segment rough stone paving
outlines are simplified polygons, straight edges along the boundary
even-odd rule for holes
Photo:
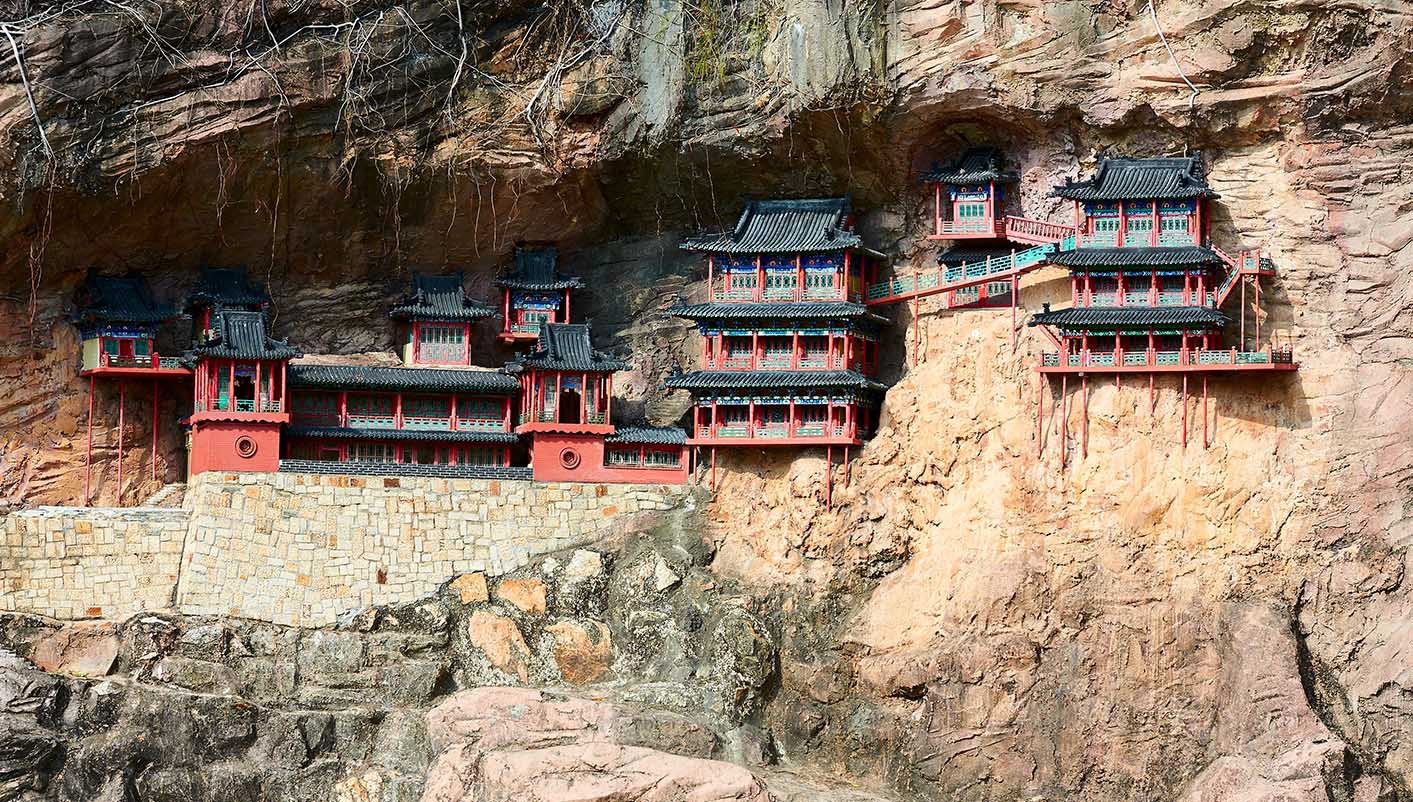
[[[4,519],[0,569],[0,608],[68,619],[100,616],[117,617],[171,606],[186,614],[232,615],[284,624],[326,626],[351,609],[409,601],[429,594],[453,575],[475,570],[497,576],[525,565],[533,556],[591,542],[626,525],[634,515],[669,510],[681,500],[684,489],[655,485],[560,484],[510,480],[368,477],[336,475],[206,473],[193,480],[182,510],[41,508],[19,512]]]

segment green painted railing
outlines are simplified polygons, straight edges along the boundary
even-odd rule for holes
[[[1289,351],[1256,351],[1193,349],[1189,350],[1155,351],[1142,350],[1130,351],[1092,351],[1076,354],[1043,353],[1040,365],[1047,367],[1111,367],[1118,365],[1129,367],[1158,366],[1174,366],[1288,364],[1293,363],[1293,354]]]
[[[947,289],[951,284],[972,283],[976,280],[1018,271],[1043,263],[1048,255],[1057,250],[1066,250],[1074,247],[1074,237],[1070,236],[1059,242],[1035,247],[1009,255],[971,264],[944,266],[911,276],[899,276],[889,280],[869,284],[867,291],[867,301],[874,303],[902,300],[901,296],[909,296],[916,293]]]

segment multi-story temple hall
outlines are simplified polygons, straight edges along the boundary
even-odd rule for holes
[[[136,379],[151,385],[152,440],[151,461],[152,478],[157,479],[160,383],[165,380],[190,378],[193,370],[178,357],[159,355],[156,336],[161,326],[177,318],[179,313],[175,308],[154,302],[145,279],[136,275],[114,277],[90,275],[80,295],[73,321],[78,328],[82,344],[80,375],[87,378],[89,395],[86,434],[84,504],[91,498],[95,382],[101,380],[117,383],[119,396],[117,459],[117,485],[121,493],[128,386]]]
[[[695,322],[702,337],[701,370],[667,378],[668,388],[688,390],[694,398],[689,444],[710,448],[713,467],[719,446],[791,447],[824,446],[831,466],[836,446],[847,462],[849,449],[864,443],[875,427],[884,386],[874,379],[878,364],[879,330],[888,323],[861,304],[864,285],[885,257],[865,247],[854,228],[850,203],[845,197],[828,199],[751,201],[734,230],[685,240],[683,249],[707,254],[709,302],[676,306],[671,313]]]
[[[1071,271],[1071,308],[1043,311],[1030,319],[1056,346],[1056,352],[1044,354],[1038,372],[1061,380],[1061,404],[1068,404],[1068,378],[1078,376],[1085,394],[1083,447],[1087,453],[1087,382],[1090,374],[1147,375],[1152,406],[1153,377],[1160,373],[1181,373],[1183,393],[1183,443],[1187,440],[1188,379],[1192,374],[1202,377],[1203,442],[1207,444],[1207,378],[1211,373],[1267,374],[1296,370],[1291,351],[1262,340],[1259,279],[1276,274],[1271,262],[1252,249],[1229,255],[1208,240],[1209,203],[1218,197],[1207,182],[1200,154],[1174,158],[1106,158],[1092,177],[1058,186],[1052,194],[1073,201],[1076,236],[1072,245],[1048,256],[1049,262]],[[1234,322],[1220,310],[1239,288],[1243,297],[1236,344],[1227,342],[1224,335]],[[1250,284],[1257,310],[1248,342],[1244,296]]]

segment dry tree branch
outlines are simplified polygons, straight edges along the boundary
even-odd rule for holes
[[[9,25],[2,25],[0,29],[8,39],[12,52],[27,99],[31,114],[33,118],[46,156],[52,159],[54,153],[47,137],[26,70],[23,57],[17,41]]]

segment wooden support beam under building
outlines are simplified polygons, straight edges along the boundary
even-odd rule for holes
[[[84,501],[83,506],[88,507],[91,497],[91,468],[92,434],[94,403],[94,378],[90,374],[89,383],[88,414],[86,428],[86,435],[87,441],[86,446],[85,469]]]

